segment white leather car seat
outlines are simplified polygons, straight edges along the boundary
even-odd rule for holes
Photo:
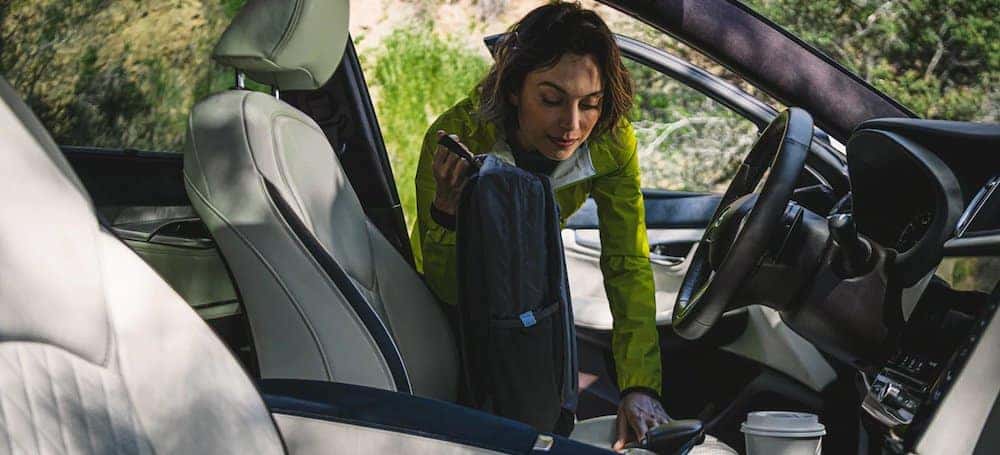
[[[245,305],[263,377],[325,380],[365,385],[453,401],[457,398],[458,361],[456,342],[441,307],[412,268],[366,218],[359,201],[324,133],[309,116],[268,94],[231,89],[211,96],[194,106],[190,119],[184,174],[191,202],[211,231],[231,269]],[[220,39],[212,56],[219,62],[245,72],[248,77],[281,90],[317,89],[330,78],[342,58],[347,39],[348,2],[315,0],[249,1]]]
[[[5,163],[0,168],[0,193],[7,195],[0,219],[0,453],[136,453],[283,453],[282,444],[270,415],[250,380],[223,344],[171,288],[133,252],[98,223],[92,203],[56,144],[7,83],[0,78],[0,145]]]

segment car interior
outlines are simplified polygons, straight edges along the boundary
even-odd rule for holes
[[[0,451],[126,453],[610,453],[619,398],[610,346],[612,320],[599,274],[600,244],[593,200],[572,216],[562,231],[578,337],[581,392],[574,432],[566,438],[459,405],[459,346],[444,309],[416,271],[396,188],[403,185],[393,174],[348,26],[348,0],[250,0],[218,40],[212,58],[233,69],[234,88],[202,98],[190,112],[184,154],[58,145],[11,87],[0,78],[0,138],[9,158],[0,185],[10,197],[0,221],[0,419]],[[827,430],[822,443],[828,453],[992,453],[1000,448],[1000,325],[996,320],[1000,273],[970,267],[988,285],[962,287],[934,274],[949,261],[1000,257],[1000,126],[915,118],[904,107],[738,2],[606,2],[698,48],[792,107],[779,112],[720,79],[657,49],[619,36],[624,57],[678,79],[754,122],[760,133],[722,194],[644,189],[663,366],[663,403],[673,418],[698,420],[698,431],[643,442],[634,453],[746,453],[741,425],[750,411],[798,411],[816,414]],[[757,51],[784,55],[795,64],[762,67]],[[271,94],[247,89],[247,79],[271,87]],[[750,50],[732,43],[751,39],[765,43]],[[724,23],[735,30],[720,39],[715,31]],[[830,138],[845,144],[847,154],[837,151]]]

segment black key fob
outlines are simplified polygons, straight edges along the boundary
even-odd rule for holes
[[[449,135],[445,135],[439,138],[438,143],[446,148],[452,153],[457,155],[466,161],[475,168],[480,168],[480,163],[474,156],[474,155],[453,139]]]

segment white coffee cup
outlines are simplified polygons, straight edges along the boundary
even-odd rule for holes
[[[816,414],[779,411],[750,412],[741,427],[741,431],[745,434],[746,448],[747,455],[820,455],[822,436],[826,434],[825,426],[820,424]]]

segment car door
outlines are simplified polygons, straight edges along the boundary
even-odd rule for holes
[[[237,291],[233,285],[226,265],[207,229],[191,206],[185,191],[182,173],[182,153],[64,145],[61,149],[88,192],[101,222],[154,269],[230,346],[252,371],[254,363],[251,346]]]
[[[671,412],[722,422],[743,414],[746,408],[762,405],[762,394],[782,397],[787,407],[808,410],[822,406],[821,392],[836,380],[836,372],[813,346],[789,329],[771,309],[755,306],[727,313],[709,338],[695,344],[678,338],[670,328],[672,308],[694,247],[718,206],[720,195],[762,129],[778,111],[727,82],[679,58],[641,42],[622,36],[617,36],[626,64],[636,84],[636,109],[631,116],[637,135],[651,264],[655,282],[656,314],[663,362],[664,400]],[[613,323],[600,269],[600,244],[596,206],[591,199],[569,219],[562,234],[580,343],[582,396],[582,413],[597,415],[611,411],[617,399],[610,348],[610,333]],[[795,200],[825,214],[846,191],[842,158],[832,151],[829,141],[819,130],[808,171],[801,176]]]
[[[723,80],[672,55],[636,40],[618,35],[618,41],[628,69],[636,85],[636,105],[631,118],[637,134],[650,253],[656,288],[657,325],[669,325],[673,304],[692,250],[715,211],[723,191],[759,132],[776,113],[774,109]],[[577,326],[610,331],[612,320],[599,269],[600,247],[596,206],[591,199],[569,219],[563,234]],[[800,197],[815,197],[820,205],[833,205],[833,188],[812,171],[800,184]]]

